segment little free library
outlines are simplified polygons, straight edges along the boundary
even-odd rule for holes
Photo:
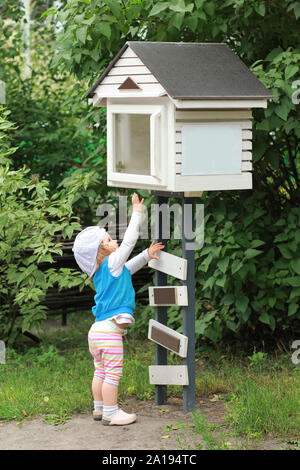
[[[193,204],[195,196],[201,196],[203,191],[252,189],[252,108],[267,108],[267,102],[274,97],[226,43],[202,43],[127,41],[85,96],[94,106],[107,108],[107,186],[124,188],[147,189],[155,196],[158,205],[168,201],[169,196],[182,198],[182,218],[190,217],[192,223],[194,214],[193,210],[187,215],[184,208],[186,204]],[[155,385],[155,404],[165,404],[167,385],[183,385],[183,412],[189,412],[195,408],[195,282],[194,251],[187,248],[189,242],[194,241],[182,234],[182,258],[167,252],[167,247],[159,254],[159,260],[151,260],[148,265],[155,269],[155,286],[149,287],[149,303],[155,308],[155,319],[150,319],[148,338],[156,343],[155,365],[149,367],[149,381]],[[167,307],[171,305],[181,306],[183,316],[182,335],[167,327]],[[167,366],[167,353],[169,349],[182,358],[182,365]],[[162,239],[162,217],[157,217],[157,238],[167,245],[167,240]],[[171,287],[166,276],[172,276],[182,281],[182,286]]]

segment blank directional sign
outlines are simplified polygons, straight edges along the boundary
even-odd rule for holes
[[[186,280],[187,274],[187,260],[183,258],[179,257],[163,251],[160,251],[158,254],[159,259],[152,259],[148,262],[148,266],[164,273],[170,275],[182,280]]]
[[[187,286],[158,286],[154,287],[153,285],[148,288],[149,294],[149,306],[170,306],[174,305],[183,306],[188,306],[187,291]]]
[[[149,380],[150,384],[161,385],[180,385],[184,386],[189,385],[188,373],[188,369],[186,365],[179,365],[181,366],[173,365],[154,365],[149,367]]]
[[[151,319],[149,322],[148,337],[151,340],[172,351],[182,357],[186,357],[187,355],[188,337],[177,332],[155,320]]]

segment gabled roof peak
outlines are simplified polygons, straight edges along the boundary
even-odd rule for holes
[[[242,61],[230,48],[226,43],[197,43],[173,42],[127,41],[87,94],[86,97],[91,98],[98,86],[127,48],[130,47],[143,63],[151,72],[170,96],[175,99],[269,99],[273,97],[268,90]]]

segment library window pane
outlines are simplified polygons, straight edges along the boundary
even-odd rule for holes
[[[131,114],[115,113],[115,160],[114,167],[115,172],[134,174],[150,175],[150,114]]]

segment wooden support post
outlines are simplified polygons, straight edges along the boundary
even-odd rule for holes
[[[186,287],[187,291],[188,305],[182,306],[183,318],[183,335],[187,336],[188,340],[187,356],[182,361],[182,368],[176,380],[183,384],[183,413],[187,413],[195,409],[196,396],[195,377],[195,267],[194,248],[192,244],[195,243],[194,226],[194,197],[185,197],[181,194],[176,195],[182,199],[182,256],[187,262],[187,270],[186,277],[181,277],[182,281],[182,285]],[[163,372],[167,370],[167,350],[163,347],[157,344],[156,347],[155,364],[150,371],[153,375],[152,379],[154,384],[158,380],[156,376],[160,374],[160,365]],[[164,404],[167,399],[167,394],[166,385],[161,384],[171,382],[168,378],[159,379],[160,385],[155,385],[155,403],[158,405]],[[155,309],[155,319],[163,325],[167,325],[167,306],[157,306]],[[162,215],[160,211],[156,216],[155,222],[157,233],[156,237],[158,241],[162,241],[165,246],[167,241],[162,239]],[[167,286],[167,274],[157,270],[155,273],[155,286]],[[168,195],[155,194],[155,201],[158,206],[168,200]],[[182,371],[186,371],[183,378]]]
[[[194,230],[194,198],[187,198],[182,198],[182,254],[183,258],[187,259],[187,276],[186,280],[182,281],[183,285],[187,286],[188,294],[188,306],[182,307],[183,311],[183,335],[188,336],[188,344],[187,357],[182,360],[182,364],[187,365],[188,371],[188,376],[189,384],[183,387],[183,412],[187,413],[195,409],[195,325],[195,272],[194,249],[188,249],[191,244],[195,241],[193,234]]]
[[[167,402],[167,385],[155,385],[155,405],[161,405]],[[167,349],[157,344],[155,346],[155,365],[167,365]],[[157,242],[161,241],[165,246],[164,251],[166,251],[166,247],[167,241],[162,239],[162,213],[156,211],[156,217],[155,222],[156,230]],[[163,324],[163,325],[167,325],[167,307],[163,306],[159,306],[155,308],[155,320]],[[163,286],[167,285],[167,274],[156,270],[155,275],[155,286]],[[158,206],[168,201],[168,197],[158,196],[156,194],[155,199],[156,207],[158,210]]]

